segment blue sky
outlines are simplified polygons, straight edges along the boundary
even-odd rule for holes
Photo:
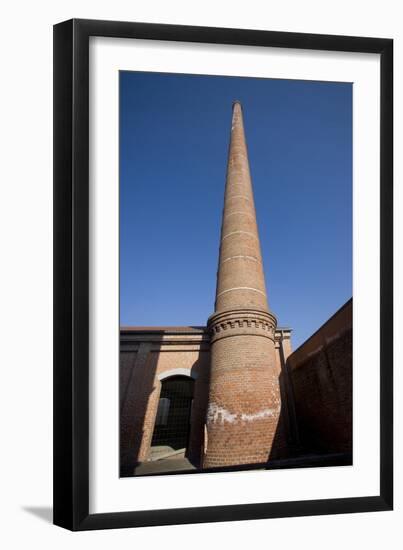
[[[339,83],[127,72],[120,73],[120,319],[122,325],[204,325],[209,315],[213,312],[221,219],[232,106],[233,99],[242,103],[269,302],[279,325],[293,328],[293,348],[297,347],[352,296],[352,84]]]

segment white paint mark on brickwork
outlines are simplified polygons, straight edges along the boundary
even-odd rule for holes
[[[251,422],[261,419],[269,417],[273,417],[277,415],[279,413],[279,409],[275,409],[267,408],[269,409],[264,409],[255,413],[250,414],[244,413],[240,416],[242,421]]]
[[[341,331],[329,337],[325,337],[325,345],[327,345],[334,341],[339,339],[341,335]],[[308,352],[307,357],[311,357],[319,353],[323,350],[325,346],[323,344],[318,347],[309,353]]]
[[[218,406],[216,403],[213,402],[209,404],[207,415],[207,423],[215,423],[219,422],[223,424],[226,422],[232,423],[236,422],[237,414],[233,414],[223,407]]]
[[[322,345],[320,346],[309,353],[308,352],[307,357],[310,357],[315,355],[321,352],[322,351],[324,346]]]
[[[332,342],[340,338],[341,334],[341,332],[337,332],[337,333],[329,337],[327,337],[325,338],[326,344],[330,344]]]
[[[218,423],[222,424],[227,423],[237,423],[239,419],[244,422],[252,422],[266,418],[271,418],[277,416],[280,411],[280,407],[263,409],[254,413],[244,413],[240,414],[231,412],[223,407],[218,406],[215,402],[209,404],[207,415],[207,423]]]

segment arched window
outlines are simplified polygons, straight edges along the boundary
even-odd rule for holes
[[[193,379],[185,376],[172,376],[161,381],[161,390],[151,447],[162,446],[170,447],[174,450],[183,449],[187,447],[189,438],[191,415],[191,409],[193,397],[193,389],[194,383]]]

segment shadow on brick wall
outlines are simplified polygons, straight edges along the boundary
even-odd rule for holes
[[[164,353],[176,353],[169,351],[161,351],[161,345],[154,339],[149,343],[145,337],[143,342],[138,338],[138,351],[133,351],[128,344],[121,346],[120,358],[120,477],[130,477],[135,475],[136,467],[148,459],[152,440],[161,387],[157,374],[159,358]],[[200,468],[204,447],[204,429],[207,404],[209,380],[209,370],[206,366],[206,358],[202,359],[202,353],[206,352],[200,350],[196,359],[193,363],[189,372],[190,376],[194,381],[193,388],[193,400],[191,410],[191,420],[189,428],[188,443],[186,447],[185,456],[196,468]],[[159,331],[161,341],[165,331]]]
[[[152,352],[150,344],[141,343],[137,352],[130,351],[124,348],[120,350],[120,380],[121,384],[120,393],[120,477],[126,477],[133,476],[135,468],[139,463],[140,453],[144,435],[144,427],[148,403],[152,394],[157,390],[154,383],[159,353],[154,344]],[[129,375],[125,377],[123,372],[129,369]]]
[[[298,458],[307,457],[306,466],[312,466],[312,457],[337,457],[327,465],[333,465],[334,461],[343,465],[352,464],[352,348],[353,344],[352,329],[352,299],[343,306],[303,344],[284,361],[282,371],[279,378],[282,402],[280,417],[272,449],[268,458],[268,462],[289,458]],[[304,463],[300,461],[298,466],[303,467]]]

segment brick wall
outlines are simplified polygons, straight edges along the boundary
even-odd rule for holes
[[[149,458],[150,449],[161,388],[161,378],[177,375],[184,375],[194,379],[194,399],[192,409],[192,420],[187,451],[187,456],[196,463],[200,463],[203,452],[204,428],[209,379],[209,371],[210,355],[207,335],[203,329],[193,329],[189,327],[174,327],[167,329],[122,329],[120,348],[120,452],[121,476],[131,476],[137,464]]]
[[[288,357],[287,365],[291,375],[298,431],[301,445],[306,452],[352,452],[352,300],[350,300],[339,310],[316,332],[301,346]]]
[[[190,434],[187,455],[195,464],[201,464],[207,442],[206,420],[210,370],[210,340],[205,328],[193,329],[188,327],[148,328],[129,328],[121,330],[120,371],[120,455],[122,476],[133,475],[133,469],[140,462],[147,460],[150,455],[150,449],[161,388],[161,377],[168,376],[179,372],[195,379]],[[264,393],[262,383],[268,377],[273,376],[277,379],[280,375],[284,360],[290,352],[290,331],[286,329],[278,329],[275,334],[276,346],[272,371],[263,376],[259,368],[252,371],[247,375],[240,369],[239,392],[251,401],[248,411],[264,410]],[[279,426],[273,423],[267,428],[267,424],[260,421],[262,428],[260,436],[254,438],[251,431],[249,436],[256,446],[262,446],[267,449],[267,439],[276,438],[274,447],[278,450],[284,443],[284,438],[276,436]],[[246,349],[242,352],[249,356],[249,363],[253,362],[251,353],[256,351],[252,343],[252,349]],[[245,441],[249,453],[247,460],[254,459],[254,454],[250,443]],[[288,410],[280,414],[280,423],[283,424],[286,413],[286,424],[289,425]],[[270,344],[263,364],[274,353]],[[243,437],[239,433],[234,436],[233,444]],[[283,398],[282,411],[287,399]],[[252,422],[252,417],[242,422]],[[259,391],[262,398],[259,404]],[[259,417],[253,421],[259,423]],[[229,462],[231,453],[227,453]]]
[[[208,467],[231,465],[239,458],[239,445],[245,450],[242,463],[260,462],[310,452],[330,453],[351,451],[352,443],[352,301],[350,300],[296,351],[291,353],[290,330],[277,328],[274,335],[275,348],[271,339],[250,335],[237,335],[239,349],[234,351],[232,337],[213,344],[216,368],[210,381],[210,355],[211,343],[206,328],[179,327],[122,329],[120,361],[120,405],[121,409],[120,438],[121,476],[132,475],[137,463],[148,460],[161,388],[161,378],[179,373],[195,378],[191,426],[187,455],[195,464],[202,465],[205,448],[209,443],[206,426],[206,417],[215,418],[215,430],[210,431],[210,442],[215,433],[222,444],[216,446],[215,454],[210,453]],[[267,409],[267,396],[280,385],[280,395],[275,391],[269,402],[280,408],[280,413],[271,418]],[[207,411],[209,387],[217,408]],[[228,395],[235,395],[230,407],[221,406]],[[227,361],[229,352],[234,359],[233,363]],[[231,350],[225,349],[231,339]],[[231,376],[225,371],[231,367]],[[243,356],[242,363],[236,359]],[[253,429],[244,429],[253,424]]]

